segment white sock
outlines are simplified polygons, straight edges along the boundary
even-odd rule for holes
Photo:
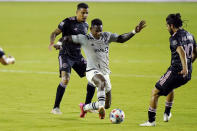
[[[98,110],[98,106],[99,108],[98,103],[99,102],[92,102],[94,103],[87,104],[83,107],[84,111],[93,110]]]
[[[100,107],[104,107],[105,105],[105,91],[104,90],[102,91],[97,91],[98,105]]]

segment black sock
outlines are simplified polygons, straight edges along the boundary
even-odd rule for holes
[[[172,107],[173,102],[170,102],[166,101],[166,105],[165,108],[166,106],[165,110],[164,114],[165,113],[169,116],[170,115],[170,111]]]
[[[173,102],[166,102],[165,108],[165,112],[163,113],[165,113],[169,116],[172,106]]]
[[[171,107],[167,107],[166,105],[165,109],[165,113],[169,116],[171,109]]]
[[[54,108],[58,107],[59,109],[60,103],[61,101],[65,91],[66,86],[61,84],[61,82],[58,86],[56,94],[56,96]]]
[[[86,104],[92,103],[91,102],[95,92],[95,88],[92,84],[88,83],[87,86],[87,91],[85,103]]]
[[[148,114],[149,122],[154,122],[156,118],[155,115],[156,117],[156,109],[152,109],[150,106],[149,109]]]

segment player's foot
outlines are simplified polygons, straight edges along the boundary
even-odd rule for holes
[[[105,108],[103,107],[99,107],[98,111],[99,113],[99,117],[100,119],[104,119],[105,117]]]
[[[51,112],[53,114],[62,114],[62,113],[58,107],[54,108],[53,108]]]
[[[85,112],[83,108],[85,104],[81,103],[80,102],[80,106],[79,104],[81,110],[80,117],[83,118],[84,118],[87,112],[86,111]]]
[[[148,127],[155,126],[156,126],[156,125],[155,121],[151,122],[148,121],[142,124],[139,125],[141,126]]]
[[[164,118],[163,116],[164,122],[168,122],[170,119],[172,115],[171,112],[168,116],[167,113],[164,113]]]

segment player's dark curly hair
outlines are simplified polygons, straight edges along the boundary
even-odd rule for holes
[[[98,18],[96,18],[92,20],[91,23],[92,26],[97,25],[102,25],[102,21]]]
[[[177,14],[169,14],[166,19],[167,24],[170,24],[168,25],[172,24],[177,28],[182,27],[183,23],[182,19],[181,21],[181,17],[180,13],[175,13]]]
[[[77,10],[81,8],[85,8],[85,9],[89,8],[87,4],[85,3],[79,3],[77,6]]]

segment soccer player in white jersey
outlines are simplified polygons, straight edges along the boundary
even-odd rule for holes
[[[136,27],[133,31],[121,35],[115,34],[108,32],[102,32],[103,28],[102,25],[102,21],[99,19],[93,19],[91,23],[91,33],[87,35],[81,35],[83,34],[68,36],[62,37],[58,43],[53,46],[57,49],[60,49],[64,47],[68,41],[72,41],[73,43],[80,44],[85,53],[87,60],[86,76],[88,81],[97,87],[97,95],[98,101],[86,105],[82,103],[80,104],[81,112],[80,117],[85,117],[85,114],[90,110],[98,110],[100,119],[104,119],[105,117],[105,109],[109,108],[111,104],[111,85],[109,76],[110,72],[109,67],[109,60],[108,56],[109,48],[109,44],[112,42],[124,43],[134,36],[135,34],[140,32],[145,26],[145,21],[141,21]]]
[[[15,62],[15,58],[12,56],[8,56],[7,58],[2,48],[0,48],[0,63],[4,65],[14,64]]]

